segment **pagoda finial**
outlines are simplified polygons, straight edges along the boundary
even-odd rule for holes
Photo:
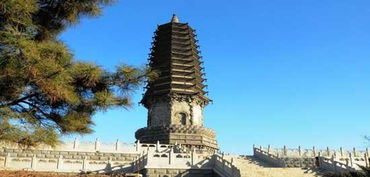
[[[171,21],[173,23],[179,23],[179,20],[177,16],[175,15],[177,14],[173,14]]]

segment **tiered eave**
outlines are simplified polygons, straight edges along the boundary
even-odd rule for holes
[[[197,43],[195,31],[186,23],[180,23],[173,21],[172,22],[158,26],[158,28],[155,32],[154,39],[149,57],[149,66],[156,71],[160,71],[158,78],[148,83],[146,92],[141,102],[146,107],[148,107],[151,99],[175,96],[185,96],[196,97],[206,105],[211,100],[205,96],[208,93],[203,89],[207,86],[204,83],[205,79],[202,77],[204,76],[201,58]]]

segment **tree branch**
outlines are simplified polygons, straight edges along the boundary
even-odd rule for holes
[[[12,101],[8,103],[0,104],[0,108],[6,107],[8,106],[15,105],[25,100],[35,96],[37,95],[37,93],[33,93],[33,94],[28,95],[16,100]]]
[[[37,109],[41,114],[47,118],[49,117],[49,114],[44,112],[43,110],[36,105],[34,105],[34,104],[24,100],[20,102],[23,103],[27,104],[33,108],[33,109]],[[39,120],[42,118],[38,118]]]

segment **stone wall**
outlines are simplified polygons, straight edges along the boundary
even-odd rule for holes
[[[203,117],[202,110],[203,108],[198,104],[194,102],[184,101],[179,101],[173,100],[171,103],[171,124],[185,125],[191,125],[202,126],[203,124]],[[184,122],[181,122],[181,116],[178,116],[182,113],[186,115],[186,120],[187,120],[185,124],[182,123]]]
[[[192,125],[203,126],[203,107],[196,102],[187,101],[183,100],[173,100],[159,100],[151,104],[152,106],[148,108],[148,126],[166,126],[171,124],[184,125]],[[186,121],[181,121],[182,117],[181,114],[184,114],[186,117]]]
[[[141,172],[144,176],[155,177],[162,177],[166,176],[170,177],[185,176],[194,177],[192,176],[219,177],[240,177],[240,170],[231,162],[224,158],[224,155],[214,154],[209,154],[202,152],[198,152],[194,150],[190,152],[186,152],[186,148],[180,145],[177,145],[163,151],[159,151],[152,149],[150,149],[143,154],[136,160],[132,163],[135,170]]]
[[[304,168],[314,167],[315,165],[315,160],[314,158],[306,157],[300,157],[302,158],[294,157],[288,157],[284,158],[281,158],[285,165],[285,167],[306,167]]]
[[[120,167],[129,166],[131,162],[137,158],[138,154],[128,153],[115,153],[93,152],[64,151],[42,150],[32,150],[12,149],[4,148],[0,150],[0,167],[7,169],[31,169],[37,171],[45,171],[68,172],[94,171],[99,170],[104,170],[111,171],[113,167],[120,166]]]
[[[150,177],[162,177],[166,176],[171,177],[183,176],[194,177],[237,177],[239,171],[233,164],[217,154],[210,154],[205,151],[194,150],[189,152],[187,148],[181,145],[155,144],[148,144],[137,142],[135,146],[135,153],[121,152],[87,151],[81,151],[77,148],[70,151],[51,150],[47,148],[33,149],[18,149],[13,147],[5,146],[0,150],[0,168],[11,170],[23,170],[59,172],[78,173],[84,172],[101,173],[117,173],[126,172],[124,173],[140,172],[144,175]],[[72,144],[77,145],[76,141]],[[66,146],[71,143],[65,143]],[[94,145],[99,144],[95,142]]]
[[[212,169],[152,169],[151,168],[143,170],[143,176],[146,177],[221,177],[215,173],[214,173]]]
[[[42,146],[31,149],[23,149],[11,144],[1,144],[3,148],[0,148],[0,168],[15,170],[28,169],[38,171],[68,172],[97,171],[103,172],[116,171],[131,170],[131,163],[137,159],[140,154],[149,149],[154,149],[158,151],[162,151],[169,148],[169,145],[159,144],[145,144],[138,142],[135,144],[130,144],[117,142],[113,143],[101,143],[97,140],[89,143],[85,142],[81,143],[76,140],[73,142],[69,142],[63,143],[56,147],[52,148],[48,146]]]
[[[170,104],[167,102],[156,102],[155,104],[154,102],[150,108],[148,108],[148,126],[162,126],[169,125],[171,121],[170,108]]]

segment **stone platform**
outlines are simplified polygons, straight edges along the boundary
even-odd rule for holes
[[[172,125],[164,126],[148,127],[142,128],[136,131],[135,135],[137,140],[138,138],[143,143],[155,143],[158,141],[165,144],[180,144],[186,146],[190,146],[188,147],[194,146],[198,148],[207,148],[211,150],[217,150],[218,148],[217,143],[215,139],[216,133],[211,129],[200,126],[188,125],[189,126],[179,125],[174,124]]]

